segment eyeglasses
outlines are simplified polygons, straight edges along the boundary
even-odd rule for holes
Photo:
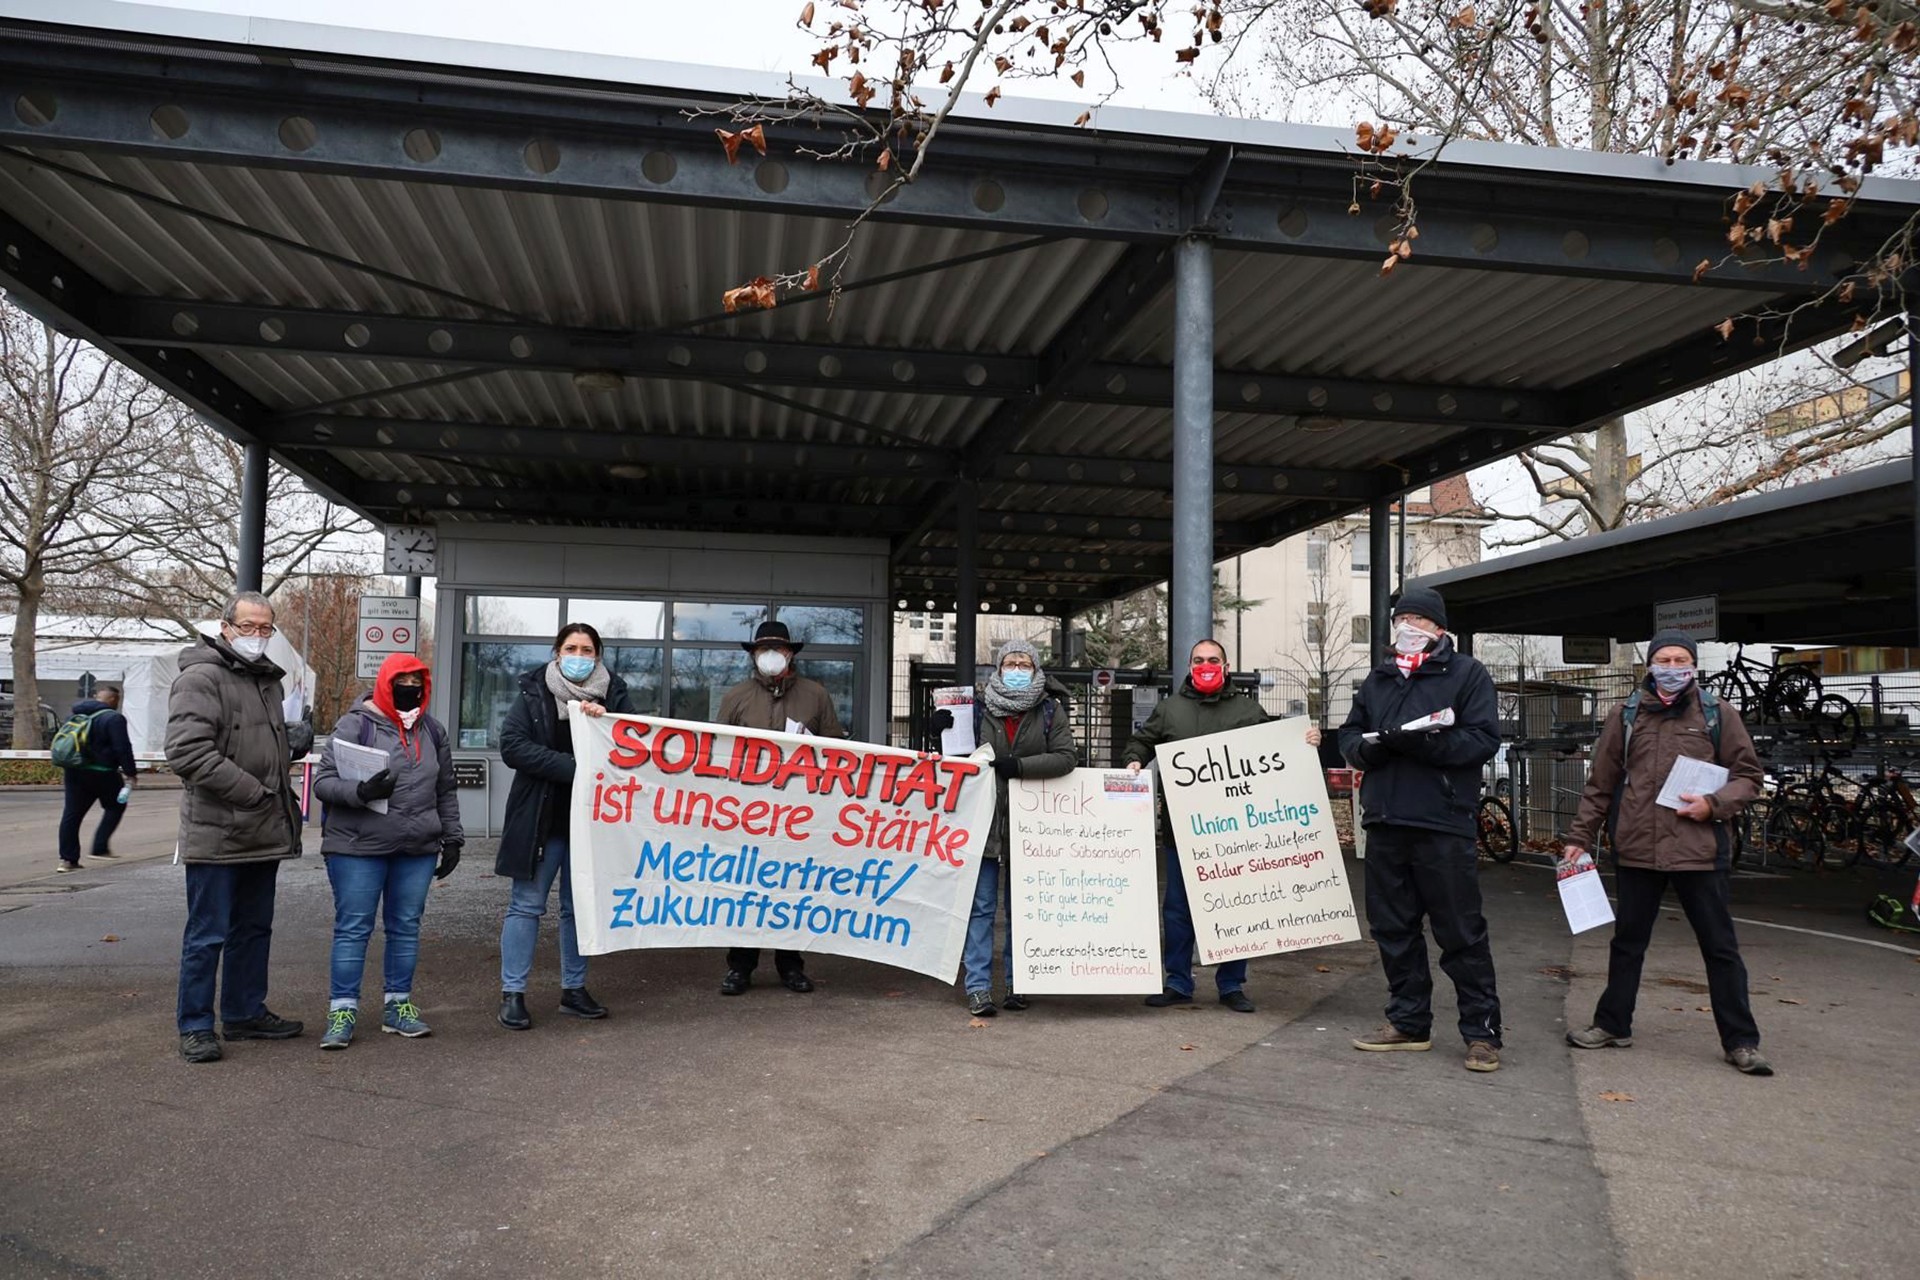
[[[248,636],[257,636],[270,637],[276,634],[276,627],[271,623],[228,623],[237,634]]]

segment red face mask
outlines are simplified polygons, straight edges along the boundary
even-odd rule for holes
[[[1224,666],[1211,664],[1194,664],[1191,669],[1190,678],[1195,688],[1203,693],[1211,693],[1219,691],[1226,683],[1226,670]]]

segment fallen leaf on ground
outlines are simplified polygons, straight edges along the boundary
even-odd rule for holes
[[[1400,1196],[1403,1194],[1402,1190],[1394,1188],[1389,1188],[1389,1194],[1395,1196]]]
[[[1621,1091],[1610,1090],[1602,1092],[1598,1095],[1601,1100],[1609,1102],[1632,1102],[1637,1101],[1633,1095]]]
[[[968,1025],[970,1029],[984,1029],[989,1025],[984,1019],[978,1018],[970,1018]]]
[[[1196,1045],[1190,1043],[1186,1043],[1179,1046],[1182,1051],[1192,1051],[1196,1049]]]
[[[1314,970],[1318,973],[1330,973],[1331,969],[1330,966],[1324,965],[1316,965]]]
[[[1777,1000],[1778,1003],[1790,1005],[1803,1005],[1806,1001],[1796,998],[1792,998],[1782,997]]]
[[[1703,1012],[1711,1012],[1710,1006],[1696,1006],[1694,1011]]]
[[[118,935],[108,934],[102,937],[101,941],[107,943],[115,943],[121,940]]]
[[[1567,979],[1573,977],[1575,972],[1571,967],[1561,966],[1547,966],[1536,970],[1542,975],[1556,978]]]
[[[969,1118],[974,1122],[987,1122],[989,1118],[986,1116],[975,1115]]]
[[[890,999],[903,997],[905,993],[901,990],[892,990],[884,993],[884,997]]]
[[[1049,1156],[1050,1152],[1042,1150],[1032,1152],[1033,1158],[1045,1158]]]
[[[1497,1189],[1502,1192],[1510,1191],[1511,1188],[1510,1184],[1500,1184]]]

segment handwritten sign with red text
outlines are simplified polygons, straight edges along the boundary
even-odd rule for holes
[[[646,717],[574,717],[571,723],[577,762],[570,827],[575,919],[582,953],[599,954],[631,948],[756,946],[848,955],[950,979],[958,966],[983,848],[995,805],[994,776],[974,759],[928,756],[874,745]]]

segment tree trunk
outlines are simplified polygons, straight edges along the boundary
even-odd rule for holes
[[[22,582],[16,609],[11,645],[13,679],[14,717],[11,745],[12,750],[39,750],[45,748],[39,712],[40,696],[38,685],[35,647],[38,615],[45,592],[45,582],[36,574]]]
[[[1594,510],[1594,526],[1589,533],[1600,533],[1620,527],[1624,518],[1628,472],[1626,421],[1617,417],[1605,422],[1595,429],[1592,471],[1592,503]]]

